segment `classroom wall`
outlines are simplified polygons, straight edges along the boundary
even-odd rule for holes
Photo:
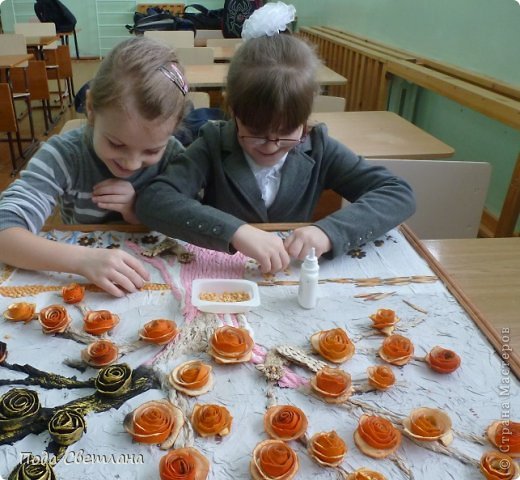
[[[391,45],[463,67],[520,87],[520,3],[516,0],[325,0],[311,3],[307,0],[295,0],[291,2],[297,8],[298,26],[326,25],[339,28],[384,42]],[[520,132],[434,93],[420,89],[414,120],[416,124],[455,148],[454,160],[489,161],[493,168],[491,182],[485,206],[497,217],[502,207],[516,159],[520,152]]]

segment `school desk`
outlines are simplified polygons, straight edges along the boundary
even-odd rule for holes
[[[184,68],[189,85],[193,88],[201,88],[205,87],[220,88],[225,86],[227,73],[230,65],[226,63],[214,63],[205,65],[185,65]],[[326,66],[321,65],[317,77],[320,84],[325,86],[330,85],[341,85],[346,84],[347,79]]]
[[[214,57],[215,61],[225,62],[229,62],[235,53],[236,49],[233,45],[233,47],[227,46],[213,46],[211,47],[214,51]]]
[[[458,291],[470,301],[476,314],[486,319],[494,330],[492,334],[498,343],[498,347],[507,349],[508,345],[514,349],[516,353],[520,355],[520,276],[520,238],[516,237],[506,238],[453,239],[433,240],[427,240],[423,243],[445,272],[450,276]]]
[[[27,36],[26,39],[27,48],[33,48],[37,53],[37,59],[43,59],[43,51],[44,47],[48,46],[59,40],[61,38],[57,35],[52,36],[47,35],[43,36]]]
[[[10,69],[20,65],[34,58],[33,54],[17,54],[13,55],[0,55],[0,71],[5,72],[5,81],[10,84],[10,74],[9,76]]]
[[[180,263],[175,256],[142,257],[141,253],[159,245],[165,237],[134,228],[116,232],[114,224],[104,231],[95,226],[66,231],[52,230],[41,234],[52,240],[86,246],[120,248],[142,259],[150,273],[150,281],[141,292],[115,299],[89,286],[80,306],[64,304],[60,289],[74,280],[85,284],[85,280],[68,274],[23,271],[6,268],[1,269],[0,310],[4,311],[12,302],[36,302],[36,311],[53,304],[64,305],[73,320],[66,333],[45,335],[38,321],[20,322],[2,321],[2,342],[6,342],[7,358],[0,367],[0,395],[18,387],[34,391],[45,408],[24,429],[0,433],[0,475],[6,478],[24,455],[52,461],[58,450],[50,440],[45,419],[58,407],[65,404],[85,414],[87,430],[76,443],[62,450],[63,456],[54,468],[57,478],[158,478],[159,459],[167,453],[156,445],[136,444],[122,426],[125,416],[147,401],[169,398],[188,420],[196,403],[224,405],[233,417],[230,434],[221,438],[202,438],[185,424],[175,446],[193,445],[210,461],[209,480],[247,479],[253,448],[268,437],[264,430],[264,413],[270,405],[293,405],[302,410],[308,420],[307,435],[300,441],[287,442],[299,457],[299,479],[331,479],[366,465],[393,480],[442,478],[448,471],[454,479],[481,479],[477,461],[491,446],[483,436],[488,425],[507,416],[519,420],[514,401],[520,394],[520,383],[487,339],[477,317],[449,291],[449,278],[433,264],[426,249],[407,228],[395,229],[380,238],[333,260],[321,259],[318,306],[306,311],[297,304],[299,264],[294,261],[287,270],[272,276],[261,276],[256,263],[239,254],[229,255],[182,244],[195,257],[191,263]],[[455,440],[450,446],[412,441],[405,434],[400,447],[392,457],[375,461],[361,453],[352,438],[362,414],[382,415],[402,430],[401,421],[419,406],[441,409],[451,418]],[[311,391],[309,383],[324,358],[311,352],[310,337],[317,332],[342,327],[356,346],[353,358],[337,366],[352,375],[354,394],[342,404],[328,404]],[[261,306],[240,315],[200,313],[191,302],[192,280],[199,278],[246,278],[259,284]],[[394,332],[411,340],[415,350],[408,365],[391,367],[397,383],[386,392],[368,389],[366,368],[384,363],[378,352],[386,336],[374,328],[370,317],[380,309],[393,309],[400,319]],[[86,312],[107,309],[121,319],[108,338],[120,347],[119,366],[98,371],[81,363],[81,352],[90,339],[81,331]],[[223,324],[246,328],[256,343],[251,361],[232,365],[217,364],[206,351],[214,330]],[[214,389],[198,397],[189,397],[169,387],[167,376],[178,364],[197,359],[213,367]],[[348,444],[348,452],[338,471],[320,466],[310,458],[305,446],[312,434],[334,430]],[[139,342],[138,331],[148,321],[161,318],[175,320],[181,334],[166,348]],[[424,360],[425,355],[440,344],[461,356],[461,366],[450,374],[435,373]],[[113,382],[114,396],[102,396],[103,382],[92,380],[98,375]],[[132,371],[128,392],[122,394],[117,383]],[[51,372],[64,377],[48,377]]]
[[[430,159],[451,157],[454,153],[454,149],[448,145],[393,112],[385,111],[361,111],[357,112],[322,112],[312,114],[311,120],[325,123],[328,127],[330,135],[360,155],[370,158]]]

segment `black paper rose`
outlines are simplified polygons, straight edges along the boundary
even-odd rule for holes
[[[8,480],[56,480],[56,476],[50,464],[45,462],[44,464],[33,457],[30,457],[17,466],[11,473],[8,478]]]
[[[0,398],[0,432],[12,431],[19,429],[32,422],[39,414],[41,406],[36,392],[26,389],[13,388]]]
[[[0,363],[2,363],[6,360],[7,356],[7,344],[4,342],[0,342]]]
[[[86,430],[86,426],[84,418],[78,411],[70,409],[63,409],[57,411],[51,418],[48,425],[49,432],[54,441],[60,445],[68,446],[78,441]]]
[[[95,380],[95,384],[98,394],[106,396],[120,396],[127,392],[131,384],[132,370],[127,364],[113,364],[115,365],[108,366],[100,370]]]

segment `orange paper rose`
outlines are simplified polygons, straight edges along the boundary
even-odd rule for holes
[[[69,325],[71,321],[70,317],[65,307],[58,305],[51,305],[41,310],[39,314],[39,321],[42,327],[43,332],[47,334],[56,333],[63,333]]]
[[[406,433],[417,440],[422,441],[429,441],[440,440],[443,444],[447,446],[453,441],[453,437],[451,429],[452,424],[451,420],[447,414],[441,410],[437,409],[422,407],[412,411],[409,416],[402,421]]]
[[[386,390],[393,386],[396,380],[393,372],[391,368],[385,365],[380,365],[376,366],[371,366],[367,368],[368,380],[369,385],[379,390]]]
[[[315,376],[311,379],[311,386],[327,403],[340,403],[345,401],[350,397],[353,392],[350,374],[340,369],[327,366],[318,371]]]
[[[12,321],[22,321],[26,322],[30,321],[35,318],[36,303],[20,302],[10,304],[7,309],[3,314],[6,319]]]
[[[257,445],[254,450],[250,470],[253,480],[290,480],[294,478],[299,468],[299,463],[296,453],[284,442],[280,440],[265,440]]]
[[[161,480],[205,480],[209,472],[209,461],[197,450],[191,447],[187,447],[169,451],[166,455],[161,458],[159,465],[159,474]]]
[[[91,311],[87,313],[84,317],[84,331],[90,334],[95,335],[100,335],[109,331],[113,329],[119,322],[119,317],[107,310],[101,310],[99,311]]]
[[[401,319],[396,315],[394,310],[388,309],[378,309],[376,313],[369,316],[369,317],[373,322],[373,328],[377,329],[383,332],[384,334],[389,335],[392,333],[395,328],[395,324],[397,324]]]
[[[426,355],[425,360],[433,370],[437,372],[446,374],[451,373],[458,369],[460,365],[461,361],[460,357],[454,351],[446,349],[440,346],[436,346]]]
[[[520,474],[520,469],[510,456],[496,451],[490,451],[483,454],[480,461],[480,469],[487,480],[512,480],[517,479]]]
[[[229,435],[232,422],[232,417],[227,409],[223,406],[208,404],[196,404],[194,407],[191,418],[191,422],[194,428],[200,436],[205,437],[218,435],[221,436]]]
[[[513,458],[520,458],[520,423],[507,420],[508,421],[497,421],[490,425],[487,430],[487,436],[491,443],[502,452]]]
[[[166,400],[161,400],[157,401],[150,401],[145,403],[126,416],[124,422],[124,428],[132,437],[134,441],[147,444],[159,444],[164,442],[168,439],[168,445],[161,445],[162,448],[169,448],[173,443],[177,437],[184,423],[184,419],[182,411]]]
[[[249,361],[251,359],[254,343],[249,333],[246,329],[229,326],[224,326],[217,329],[214,333],[211,339],[209,353],[217,363],[236,363]]]
[[[342,363],[351,358],[355,352],[355,347],[345,331],[344,329],[339,328],[317,332],[311,336],[311,344],[314,350],[326,359],[334,363]]]
[[[168,343],[176,337],[178,333],[177,325],[173,320],[158,319],[157,320],[153,320],[145,324],[139,333],[140,338],[144,341],[158,345],[164,345]]]
[[[304,412],[299,408],[289,405],[271,406],[266,412],[264,416],[264,426],[265,430],[269,436],[275,439],[287,441],[299,438],[305,434],[308,422]]]
[[[378,472],[365,468],[361,468],[350,474],[348,476],[346,480],[387,480],[385,476]]]
[[[341,464],[347,451],[347,447],[344,441],[339,437],[335,431],[318,433],[311,437],[308,448],[309,453],[320,465],[334,467]]]
[[[411,341],[407,337],[395,334],[397,335],[392,335],[385,339],[379,351],[380,357],[387,362],[392,364],[401,366],[409,362],[413,355],[414,351],[414,347]]]
[[[212,367],[200,361],[192,361],[186,362],[176,367],[171,373],[169,377],[170,384],[177,390],[182,392],[190,396],[196,396],[206,393],[212,389],[213,385]]]
[[[81,353],[82,358],[88,365],[99,368],[109,365],[117,361],[119,353],[118,347],[113,342],[106,340],[99,340],[88,345]]]
[[[389,420],[373,415],[362,415],[359,421],[359,425],[354,434],[354,440],[359,449],[366,455],[373,458],[384,458],[390,455],[396,451],[400,445],[401,441],[401,433],[397,429]]]
[[[64,302],[70,304],[75,304],[80,302],[83,300],[85,293],[85,287],[76,283],[72,283],[62,288],[62,294]]]

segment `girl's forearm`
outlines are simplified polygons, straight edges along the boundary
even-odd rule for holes
[[[38,236],[22,228],[14,227],[0,231],[0,261],[15,267],[32,270],[53,271],[73,273],[79,273],[82,255],[85,251],[84,247],[55,242]]]

